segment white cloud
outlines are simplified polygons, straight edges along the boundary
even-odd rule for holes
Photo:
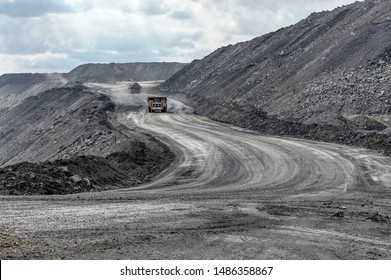
[[[332,8],[355,1],[353,0],[304,0],[290,1],[276,0],[272,1],[238,0],[149,0],[115,1],[97,0],[93,1],[71,0],[43,0],[39,1],[27,0],[0,0],[0,56],[1,60],[0,73],[11,72],[66,72],[79,64],[91,62],[171,61],[179,61],[188,62],[197,58],[201,58],[221,46],[246,40],[294,23],[314,12]]]
[[[74,67],[74,65],[77,61],[69,58],[67,54],[62,53],[58,53],[44,52],[45,53],[33,54],[16,54],[14,55],[0,54],[0,59],[2,63],[1,67],[4,73],[12,73],[25,72],[30,72],[25,69],[34,69],[33,73],[34,72],[47,72],[48,69],[53,70],[51,72],[56,72],[56,69],[58,69],[59,65],[67,67]]]

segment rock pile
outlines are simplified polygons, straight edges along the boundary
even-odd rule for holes
[[[191,104],[198,113],[220,121],[231,123],[271,134],[286,135],[356,145],[377,149],[391,155],[391,143],[389,139],[391,131],[391,49],[388,36],[391,31],[391,6],[387,0],[368,0],[337,8],[332,11],[315,13],[296,24],[245,42],[220,48],[203,59],[195,61],[183,68],[160,86],[160,90],[167,94],[173,94]]]

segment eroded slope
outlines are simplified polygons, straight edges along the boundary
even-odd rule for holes
[[[90,92],[80,85],[74,87],[54,89],[26,99],[22,103],[0,115],[0,193],[17,195],[22,194],[63,194],[77,192],[103,190],[112,188],[127,187],[147,181],[167,167],[172,161],[174,156],[167,147],[153,137],[134,131],[125,130],[120,126],[111,121],[115,106],[108,97]]]
[[[68,78],[73,81],[75,80],[83,82],[107,82],[128,81],[132,80],[135,81],[145,81],[166,80],[187,64],[181,63],[169,63],[121,63],[99,64],[85,64],[77,67],[67,74]]]
[[[161,85],[161,90],[167,93],[176,93],[194,106],[196,112],[221,121],[227,122],[273,134],[290,135],[362,146],[378,149],[389,154],[390,147],[391,83],[390,48],[389,35],[391,31],[391,7],[388,1],[369,0],[337,8],[329,12],[315,13],[296,24],[246,42],[221,48],[201,60],[192,62]]]
[[[64,86],[68,81],[63,74],[37,74],[26,73],[22,74],[5,74],[0,77],[0,112],[5,109],[11,107],[15,106],[26,98],[30,96],[34,96],[42,92],[50,89]]]

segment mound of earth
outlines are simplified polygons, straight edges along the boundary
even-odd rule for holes
[[[68,79],[72,81],[76,80],[83,82],[107,82],[130,81],[130,80],[137,81],[145,81],[166,80],[186,65],[185,63],[167,62],[161,63],[121,63],[95,64],[91,63],[78,66],[67,74]]]
[[[0,76],[0,112],[17,105],[30,96],[35,96],[45,91],[56,88],[67,87],[73,87],[84,82],[96,82],[101,83],[125,81],[159,81],[167,79],[187,64],[185,63],[165,62],[163,63],[131,63],[87,64],[79,66],[67,73],[8,73]]]
[[[69,159],[63,159],[38,163],[23,162],[18,164],[8,166],[0,169],[0,195],[39,195],[68,194],[84,192],[99,191],[133,186],[146,181],[162,171],[164,164],[161,160],[155,158],[153,161],[145,154],[154,152],[141,146],[139,151],[143,151],[133,155],[128,152],[118,152],[110,155],[106,158],[95,156],[80,156]],[[172,157],[168,149],[166,150],[165,159]]]
[[[391,31],[391,6],[387,0],[368,0],[340,7],[332,11],[314,13],[296,24],[256,38],[252,40],[220,48],[201,60],[196,60],[183,68],[159,86],[165,94],[174,94],[194,107],[197,113],[218,120],[276,135],[286,135],[367,147],[377,149],[387,154],[391,154],[391,48],[388,35]],[[345,116],[356,116],[351,118]]]
[[[69,87],[52,89],[26,99],[18,105],[0,114],[0,195],[65,194],[130,187],[150,180],[170,165],[174,159],[174,155],[168,147],[153,137],[137,131],[129,131],[123,132],[124,128],[116,123],[114,113],[116,106],[106,95],[89,92],[84,85],[77,83]]]
[[[34,73],[36,74],[28,73],[19,73],[17,74],[5,74],[0,76],[0,111],[5,108],[13,107],[18,104],[26,98],[30,96],[34,96],[49,89],[61,87],[65,85],[68,81],[63,74],[44,74]]]

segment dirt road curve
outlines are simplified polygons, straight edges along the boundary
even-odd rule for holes
[[[129,129],[142,129],[156,136],[171,147],[177,156],[177,161],[153,182],[136,188],[98,193],[72,195],[68,196],[1,198],[0,203],[1,240],[12,247],[3,246],[1,258],[130,259],[362,259],[391,259],[391,159],[364,149],[309,141],[264,136],[232,126],[213,122],[206,118],[194,115],[191,109],[178,101],[169,100],[170,114],[147,114],[142,106],[147,98],[145,94],[131,95],[127,93],[125,84],[115,85],[90,85],[96,90],[109,94],[123,108],[140,106],[138,111],[121,110],[117,120]]]

